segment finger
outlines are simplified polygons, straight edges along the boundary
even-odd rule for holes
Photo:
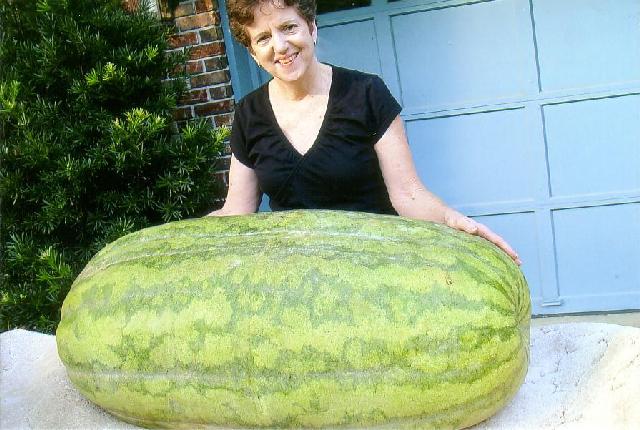
[[[478,234],[478,223],[472,219],[460,214],[449,221],[451,222],[446,223],[451,227],[465,232],[474,235]]]
[[[478,236],[483,237],[496,245],[500,248],[512,258],[516,264],[521,265],[522,263],[517,253],[502,237],[495,233],[486,226],[482,224],[478,224]]]
[[[479,224],[475,221],[467,217],[464,217],[464,230],[469,233],[475,235],[477,235],[479,230]]]
[[[458,213],[457,216],[449,218],[447,224],[448,226],[468,233],[474,235],[480,236],[493,243],[510,256],[517,265],[521,265],[522,263],[517,253],[510,247],[508,243],[497,234],[495,233],[485,225],[463,215]]]

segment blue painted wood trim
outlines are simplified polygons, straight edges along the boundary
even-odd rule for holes
[[[557,262],[556,256],[557,254],[555,247],[553,222],[551,209],[536,210],[536,231],[538,239],[538,263],[540,267],[540,284],[542,296],[542,300],[540,304],[543,308],[556,306],[560,306],[564,303],[560,298]]]
[[[551,303],[539,298],[532,298],[533,315],[552,315],[577,313],[594,312],[631,311],[636,310],[640,310],[640,293],[634,292],[628,292],[626,293],[612,293],[560,296],[558,303]],[[536,313],[535,309],[541,310]]]
[[[247,49],[236,41],[231,34],[225,0],[218,1],[221,20],[221,24],[224,38],[227,57],[228,59],[234,97],[236,101],[240,100],[243,96],[259,86],[265,80],[261,76],[255,63],[248,53]]]
[[[536,164],[532,167],[533,172],[532,179],[537,182],[534,187],[536,203],[534,207],[536,236],[537,240],[537,256],[540,279],[540,291],[542,299],[540,306],[544,308],[551,306],[561,306],[563,302],[560,298],[560,285],[558,275],[553,226],[552,209],[547,203],[550,195],[550,183],[546,137],[544,125],[544,113],[541,107],[536,104],[529,104],[525,109],[527,121],[527,127],[534,135],[533,140],[537,142],[544,142],[544,145],[536,145],[537,154],[531,161]]]
[[[354,9],[327,13],[320,15],[317,20],[319,25],[331,25],[360,20],[371,19],[375,13],[383,13],[391,16],[429,10],[442,9],[462,5],[489,2],[494,0],[405,0],[393,3],[388,3],[384,0],[373,0],[371,6],[355,8]]]
[[[448,105],[418,106],[407,108],[403,113],[407,120],[432,118],[458,115],[520,108],[528,104],[549,105],[628,96],[633,95],[640,95],[640,86],[638,82],[628,84],[610,85],[606,88],[592,87],[580,93],[571,90],[551,91],[528,95],[524,97],[500,98],[486,100],[478,104],[461,107],[457,104]]]
[[[379,59],[388,59],[396,57],[393,36],[393,32],[389,15],[385,13],[375,13],[374,18],[376,37],[378,41],[378,55]],[[398,69],[396,61],[380,61],[380,68],[382,72],[382,77],[391,92],[401,105],[404,105],[402,98],[402,94]]]

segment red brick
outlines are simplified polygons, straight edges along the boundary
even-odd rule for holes
[[[223,35],[222,31],[219,26],[215,26],[207,29],[202,30],[198,33],[200,33],[201,40],[204,44],[204,42],[219,41],[223,40]]]
[[[180,76],[183,72],[184,70],[184,66],[182,65],[178,65],[169,73],[169,77],[176,77]]]
[[[211,11],[218,8],[217,2],[214,0],[196,0],[195,4],[196,12],[199,13],[207,11]]]
[[[226,69],[228,66],[228,62],[226,56],[220,56],[212,58],[207,59],[203,62],[207,71],[213,71]]]
[[[174,11],[170,8],[167,0],[157,0],[155,3],[157,4],[160,14],[161,19],[168,22],[173,20],[178,17],[189,15],[193,15],[195,10],[191,3],[178,5]]]
[[[133,12],[139,9],[140,5],[140,1],[138,0],[122,0],[122,5],[125,10],[129,12]]]
[[[194,47],[189,50],[189,55],[191,60],[194,60],[221,55],[225,53],[224,44],[223,42],[214,42],[212,43],[204,44]]]
[[[196,90],[190,91],[182,96],[178,103],[181,105],[186,105],[200,103],[208,101],[209,97],[206,89]]]
[[[220,21],[219,14],[211,12],[207,12],[199,14],[177,18],[175,21],[176,25],[180,31],[185,31],[215,25],[219,25]]]
[[[234,103],[232,99],[212,102],[194,106],[195,113],[199,117],[222,113],[226,113],[231,111],[234,107]]]
[[[196,12],[192,3],[184,3],[178,5],[174,12],[174,17],[179,18],[177,17],[182,17],[192,15]]]
[[[191,108],[192,107],[179,107],[174,110],[173,115],[173,116],[176,121],[189,119],[193,118],[193,114]]]
[[[196,88],[219,84],[231,81],[230,80],[228,72],[224,71],[219,71],[215,72],[205,73],[198,75],[192,76],[190,80],[192,88]]]
[[[231,85],[223,85],[225,86],[213,87],[208,89],[209,95],[212,100],[217,100],[229,98],[233,96],[233,91]]]
[[[219,127],[220,126],[231,126],[233,122],[233,116],[234,115],[232,113],[217,115],[213,118],[215,119],[215,125]]]
[[[188,61],[186,64],[186,69],[187,73],[192,74],[203,73],[204,69],[202,61]]]
[[[181,64],[177,65],[173,71],[169,76],[173,78],[180,78],[184,77],[185,72],[187,75],[185,82],[189,82],[188,75],[191,75],[204,72],[201,65],[195,64],[196,62],[188,62],[185,64]]]
[[[169,43],[172,48],[176,48],[183,47],[196,44],[197,42],[197,32],[190,32],[188,33],[172,35],[169,39]]]

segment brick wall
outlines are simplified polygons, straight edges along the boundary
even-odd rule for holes
[[[231,125],[234,103],[230,75],[217,4],[216,0],[187,0],[181,2],[175,12],[175,23],[178,30],[177,34],[171,38],[171,45],[178,50],[189,49],[189,60],[187,64],[187,70],[190,75],[188,93],[180,102],[180,106],[176,113],[176,120],[200,117],[209,118],[215,126]]]
[[[182,0],[175,11],[175,23],[178,33],[169,41],[175,50],[188,50],[190,59],[187,64],[187,70],[190,76],[188,82],[188,92],[179,102],[175,115],[177,121],[195,118],[208,118],[214,126],[231,125],[233,117],[234,104],[233,93],[217,1],[213,0]],[[217,179],[228,185],[229,150],[221,161]]]

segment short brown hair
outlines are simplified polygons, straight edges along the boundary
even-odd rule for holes
[[[231,31],[236,40],[246,47],[250,49],[250,40],[245,27],[252,24],[254,20],[254,9],[264,3],[270,3],[276,8],[294,7],[298,13],[310,26],[315,22],[316,16],[316,0],[229,0],[227,4],[227,10],[229,18]]]

